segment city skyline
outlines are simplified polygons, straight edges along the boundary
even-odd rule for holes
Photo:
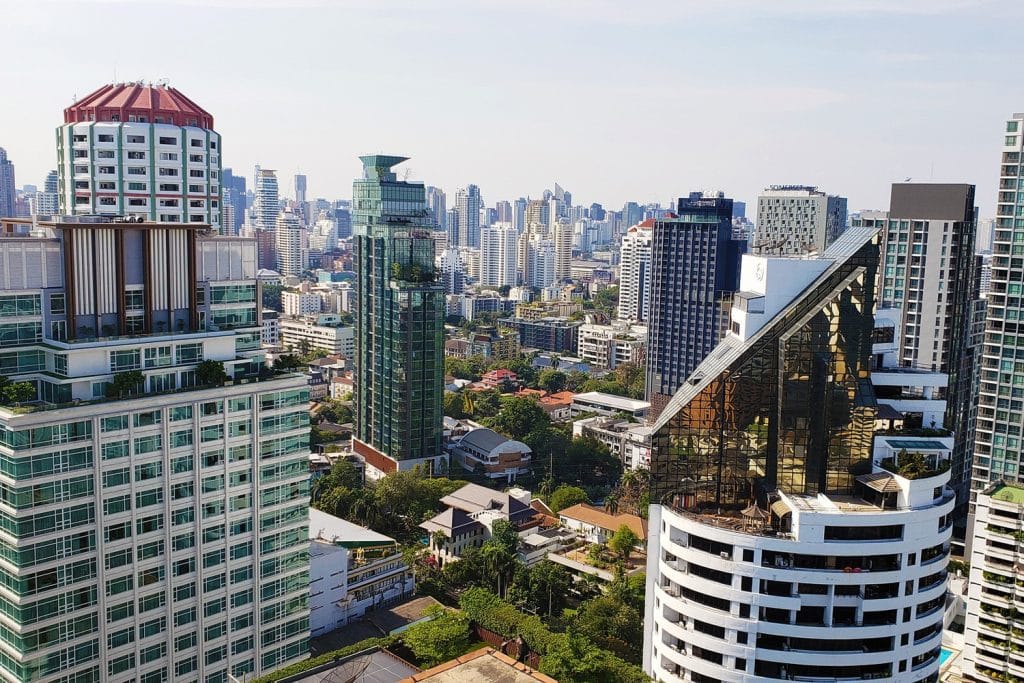
[[[416,159],[408,174],[450,192],[473,182],[490,202],[538,195],[556,182],[573,191],[577,202],[616,208],[626,201],[669,201],[687,188],[710,187],[750,203],[768,183],[814,184],[850,198],[849,210],[885,208],[890,181],[906,179],[976,183],[982,216],[994,215],[997,177],[987,161],[998,147],[998,112],[1015,110],[1014,92],[986,74],[1021,53],[1016,41],[1001,40],[1022,8],[985,2],[841,2],[824,8],[805,2],[774,3],[771,10],[751,2],[732,0],[710,12],[692,3],[648,3],[627,13],[612,3],[559,3],[545,9],[548,20],[523,31],[537,3],[499,3],[481,7],[455,2],[423,9],[411,3],[358,4],[217,1],[204,9],[210,21],[195,27],[188,12],[160,11],[195,3],[34,3],[7,9],[12,49],[0,85],[19,94],[20,106],[0,113],[0,130],[23,130],[16,140],[0,140],[18,169],[19,183],[40,184],[56,161],[48,144],[56,124],[51,115],[106,81],[166,79],[218,113],[217,131],[231,140],[223,162],[245,176],[258,163],[289,180],[296,172],[309,176],[309,197],[345,198],[358,154],[400,152]],[[96,53],[72,55],[77,31],[129,31],[157,16],[170,35],[190,31],[211,48],[197,53],[185,43],[165,45],[156,58],[115,42]],[[372,103],[355,107],[345,94],[379,78],[395,79],[417,103],[415,110]],[[258,72],[234,69],[230,88],[210,61],[244,63],[247,45],[272,38],[287,57],[263,61]],[[468,77],[479,94],[459,108],[444,107],[451,85]],[[40,54],[27,41],[43,27],[52,35],[53,54]],[[989,46],[985,51],[935,46],[962,44],[963,34]],[[368,69],[360,59],[370,44],[383,46]],[[285,96],[263,98],[265,82],[280,83]],[[283,34],[278,30],[285,15],[303,30]],[[274,126],[301,111],[303,126]],[[550,44],[560,44],[558,69],[552,69]],[[329,86],[340,75],[350,85],[343,90]],[[214,30],[234,21],[232,32]]]

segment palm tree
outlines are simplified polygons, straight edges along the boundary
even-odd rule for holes
[[[488,572],[495,576],[497,584],[497,593],[500,598],[504,598],[505,591],[507,591],[507,581],[503,591],[502,586],[503,580],[515,558],[514,554],[502,545],[495,543],[485,543],[481,549],[481,553],[485,561],[485,566]]]
[[[614,491],[607,495],[604,501],[604,507],[607,512],[612,515],[617,515],[619,508],[619,498],[616,492]]]

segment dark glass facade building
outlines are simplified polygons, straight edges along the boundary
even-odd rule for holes
[[[419,461],[440,456],[442,428],[444,288],[434,266],[433,224],[427,212],[424,184],[399,181],[391,168],[406,158],[374,155],[361,157],[364,167],[363,177],[354,181],[352,215],[357,278],[355,422],[356,450],[367,457],[367,462],[384,471],[394,470],[403,461]]]
[[[646,382],[652,417],[656,417],[670,398],[719,341],[726,326],[732,297],[739,284],[740,258],[746,247],[746,241],[732,239],[732,199],[694,195],[678,200],[678,216],[656,220],[653,230],[651,253],[651,290]]]
[[[825,254],[835,261],[767,324],[746,339],[729,334],[667,405],[654,427],[652,461],[652,500],[695,512],[739,510],[755,502],[766,508],[768,494],[776,490],[804,495],[853,493],[856,476],[870,463],[876,403],[870,381],[875,281],[879,252],[874,230],[860,228],[845,235]],[[753,299],[746,306],[753,308],[759,304]]]

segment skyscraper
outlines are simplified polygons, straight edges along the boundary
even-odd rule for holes
[[[646,378],[647,400],[651,402],[651,416],[655,416],[718,342],[727,326],[731,297],[738,287],[740,258],[746,245],[732,236],[732,201],[721,197],[705,198],[696,193],[678,200],[678,217],[668,217],[654,221],[651,246],[651,294]]]
[[[308,250],[308,234],[303,227],[299,216],[290,209],[286,209],[279,214],[276,222],[275,231],[276,270],[283,276],[298,276],[308,268],[307,258]]]
[[[308,583],[308,392],[304,376],[272,372],[264,366],[254,242],[248,238],[204,237],[205,223],[79,222],[42,224],[44,234],[6,234],[0,238],[0,260],[25,264],[5,275],[0,306],[18,313],[17,322],[0,325],[5,350],[14,361],[4,368],[8,378],[31,386],[31,408],[0,405],[0,449],[6,479],[5,516],[34,522],[9,525],[4,534],[5,628],[25,635],[8,639],[0,665],[3,679],[53,683],[125,680],[218,680],[267,672],[306,655],[309,632]],[[228,384],[208,373],[222,368]]]
[[[622,221],[625,226],[632,226],[641,222],[644,218],[644,212],[643,208],[635,202],[626,202],[623,207],[622,212]]]
[[[891,353],[880,354],[873,367],[876,397],[904,414],[906,426],[943,427],[954,430],[958,442],[953,461],[952,484],[965,504],[970,467],[968,460],[971,405],[973,397],[973,357],[970,344],[973,306],[979,296],[980,272],[974,253],[975,227],[974,186],[965,184],[893,183],[889,214],[863,213],[854,220],[854,226],[869,223],[881,228],[883,268],[878,285],[876,327],[895,348]]]
[[[407,158],[375,155],[360,157],[364,167],[362,178],[353,181],[353,219],[358,302],[356,320],[357,337],[354,451],[366,460],[370,477],[424,463],[432,467],[442,464],[443,330],[445,311],[444,288],[435,271],[433,224],[427,212],[423,183],[399,181],[391,168]]]
[[[643,666],[655,680],[836,680],[933,681],[938,679],[954,495],[938,453],[915,474],[897,475],[896,464],[874,456],[873,439],[876,408],[870,383],[875,278],[879,253],[875,230],[855,228],[843,235],[819,258],[789,259],[744,255],[741,290],[735,301],[730,332],[676,394],[652,427],[651,489]]]
[[[427,207],[436,230],[443,231],[447,231],[447,218],[446,195],[444,191],[439,188],[428,186],[426,189],[426,195]]]
[[[1024,113],[1016,113],[1006,122],[1000,161],[1000,180],[991,272],[991,288],[988,297],[985,339],[981,353],[973,461],[972,501],[976,493],[1001,480],[1015,484],[1024,483],[1021,432],[1024,421],[1024,400],[1020,388],[1024,381],[1024,364],[1015,361],[1016,354],[1024,352],[1024,340],[1017,337],[1024,314],[1024,302],[1020,296],[1024,274],[1024,262],[1015,255],[1024,237],[1024,224],[1018,214],[1024,212],[1024,195],[1019,196],[1016,189],[1024,150]]]
[[[517,282],[517,236],[513,227],[489,227],[481,229],[481,245],[480,284],[484,286],[500,287],[505,286],[515,286]]]
[[[752,249],[754,253],[769,255],[800,255],[814,252],[820,253],[839,236],[846,227],[847,211],[847,198],[827,194],[814,187],[794,185],[769,186],[758,198],[757,219]]]
[[[153,221],[207,223],[219,232],[221,181],[220,135],[215,132],[212,116],[176,89],[168,86],[125,83],[104,86],[64,109],[64,124],[57,129],[58,170],[61,190],[61,211],[66,214],[132,215]]]
[[[573,225],[567,218],[559,218],[555,223],[552,230],[552,235],[555,251],[555,269],[554,274],[556,282],[563,282],[571,280],[571,264],[573,248]]]
[[[55,170],[49,172],[44,181],[43,189],[35,192],[29,197],[30,203],[30,214],[34,216],[53,216],[58,215],[60,211],[59,204],[58,180],[57,171]]]
[[[464,188],[459,188],[456,195],[456,209],[459,219],[459,246],[480,247],[480,212],[482,207],[480,191],[478,186],[471,184]]]
[[[512,204],[506,200],[498,201],[495,208],[496,212],[495,222],[507,223],[514,226],[513,223],[514,220]]]
[[[513,204],[513,213],[512,222],[513,226],[520,235],[525,230],[525,218],[527,202],[525,198],[519,197]]]
[[[263,169],[257,165],[255,169],[254,186],[254,199],[252,208],[253,226],[258,229],[271,232],[275,229],[280,209],[279,191],[276,171],[269,169]]]
[[[446,211],[446,229],[448,244],[453,247],[458,247],[461,243],[461,233],[459,220],[459,212],[454,207]]]
[[[229,200],[234,212],[234,226],[225,226],[224,234],[239,234],[246,215],[246,180],[244,176],[233,174],[232,169],[224,168],[222,175],[222,194],[225,200]]]
[[[294,185],[295,199],[296,203],[301,204],[305,203],[307,200],[306,196],[307,186],[307,176],[303,174],[296,174],[294,177]]]
[[[638,224],[630,228],[623,237],[620,249],[618,319],[634,322],[646,322],[649,317],[651,282],[651,251],[653,219]]]
[[[15,205],[16,199],[14,164],[8,159],[6,150],[0,147],[0,217],[13,217],[17,214]]]

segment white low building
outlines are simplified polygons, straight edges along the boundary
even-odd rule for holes
[[[575,417],[583,413],[596,413],[600,415],[613,415],[624,413],[640,419],[645,417],[650,407],[650,402],[631,399],[625,397],[599,392],[587,392],[574,395],[571,408],[571,416]]]
[[[615,369],[618,365],[626,363],[643,364],[645,359],[647,332],[647,327],[616,321],[611,324],[605,325],[588,322],[578,327],[577,355],[585,362],[598,369]]]
[[[281,298],[283,313],[287,316],[303,316],[321,313],[321,297],[315,292],[301,291],[285,291],[281,293]]]
[[[339,355],[349,359],[355,357],[354,330],[352,326],[341,325],[339,315],[323,314],[315,317],[295,318],[281,318],[280,323],[281,345],[297,352],[303,353],[314,350],[322,350],[331,355]]]
[[[608,446],[611,454],[620,459],[626,469],[650,469],[651,435],[644,425],[614,416],[594,416],[573,422],[573,437],[591,437]]]
[[[261,326],[261,345],[265,348],[275,348],[279,346],[281,341],[279,312],[265,309],[262,311]]]
[[[398,543],[394,539],[310,507],[309,514],[310,561],[309,591],[310,609],[310,632],[313,637],[331,632],[375,609],[396,603],[413,593],[414,583],[412,570],[404,563]]]

